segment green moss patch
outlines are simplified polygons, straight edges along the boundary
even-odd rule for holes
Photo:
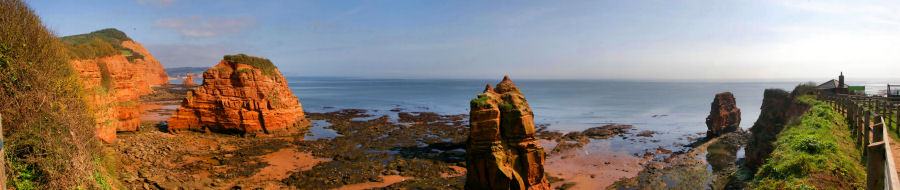
[[[811,105],[809,111],[794,122],[787,125],[777,137],[775,148],[767,162],[758,170],[752,185],[758,189],[807,189],[818,188],[859,189],[864,188],[865,182],[865,168],[862,164],[861,151],[857,147],[843,116],[838,113],[825,103],[815,100],[813,96],[802,96],[796,100]]]
[[[269,59],[251,56],[244,54],[237,54],[235,55],[225,55],[224,60],[234,63],[241,63],[249,65],[253,67],[261,70],[262,74],[271,76],[274,75],[277,68]]]

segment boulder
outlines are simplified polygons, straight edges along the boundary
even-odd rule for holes
[[[467,146],[466,164],[467,170],[466,189],[549,189],[549,183],[544,173],[545,151],[536,141],[533,114],[525,98],[516,86],[508,77],[504,77],[503,81],[497,84],[497,88],[493,88],[488,84],[484,92],[471,101],[470,124],[470,131]]]
[[[196,84],[194,82],[194,78],[193,74],[189,73],[187,73],[185,78],[182,84],[184,85],[182,86],[196,86]]]
[[[736,107],[736,102],[732,92],[724,92],[722,93],[716,94],[711,106],[711,110],[709,115],[706,119],[706,124],[708,128],[707,135],[706,133],[707,138],[712,138],[727,133],[740,130],[739,126],[741,119],[741,114],[740,109]]]
[[[308,122],[305,118],[303,110],[298,99],[290,90],[285,79],[268,59],[253,57],[240,54],[227,57],[218,64],[203,73],[203,83],[197,88],[189,92],[175,113],[168,121],[168,131],[175,133],[184,130],[251,135],[262,135],[287,132],[297,132],[300,128],[308,126]]]

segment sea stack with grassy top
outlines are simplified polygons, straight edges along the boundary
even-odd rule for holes
[[[258,135],[299,131],[295,130],[308,125],[302,108],[298,99],[290,90],[285,79],[270,60],[241,54],[235,55],[226,55],[220,63],[204,72],[202,85],[189,92],[175,113],[168,121],[168,128],[170,132],[177,132],[183,130],[189,130],[211,132],[245,134],[254,136]]]
[[[467,172],[466,189],[549,189],[549,183],[544,173],[545,151],[536,141],[534,136],[535,130],[533,119],[533,113],[523,95],[509,77],[505,76],[503,80],[493,88],[488,84],[484,92],[470,102],[470,125],[466,159]]]

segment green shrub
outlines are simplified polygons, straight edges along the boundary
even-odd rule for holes
[[[100,151],[99,141],[94,137],[94,121],[91,117],[81,79],[70,63],[64,44],[45,27],[37,15],[22,0],[1,0],[0,5],[0,55],[0,101],[0,113],[2,117],[4,144],[9,169],[5,171],[8,177],[8,185],[21,189],[55,189],[94,188],[99,187],[90,174],[96,168],[89,160]]]
[[[225,55],[224,60],[234,63],[241,63],[249,65],[260,70],[262,74],[271,76],[275,75],[275,71],[277,68],[269,59],[251,56],[243,54],[237,54],[235,55]]]

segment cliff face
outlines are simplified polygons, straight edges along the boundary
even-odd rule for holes
[[[300,128],[307,124],[299,99],[288,88],[286,81],[277,69],[265,72],[259,68],[240,62],[235,62],[224,60],[217,65],[204,72],[202,85],[188,93],[187,97],[172,117],[168,120],[169,130],[175,132],[185,129],[199,131],[247,134],[253,135],[266,134]]]
[[[63,37],[62,42],[71,45],[69,52],[75,52],[71,63],[80,75],[88,92],[89,99],[95,119],[97,136],[105,142],[115,142],[115,131],[136,131],[140,123],[139,96],[153,93],[151,86],[168,84],[167,74],[160,63],[140,44],[132,40],[120,31],[113,29],[107,29],[87,34]],[[115,53],[100,53],[84,49],[99,48],[106,47],[110,49],[116,47]],[[86,43],[94,47],[84,47]],[[113,37],[109,35],[118,35]]]
[[[136,59],[131,63],[136,64],[136,68],[146,68],[137,70],[142,73],[143,77],[137,77],[139,78],[143,78],[147,85],[152,86],[167,85],[169,84],[168,77],[167,73],[159,61],[148,52],[141,44],[134,41],[123,41],[121,46],[131,49],[135,53],[140,54],[144,57],[141,59]],[[144,86],[146,85],[138,84]]]
[[[802,115],[809,109],[810,105],[795,101],[791,94],[781,89],[767,89],[764,93],[764,97],[759,117],[750,130],[752,134],[746,152],[746,161],[745,166],[754,171],[764,164],[766,160],[775,147],[773,143],[777,140],[776,137],[790,121],[795,119]]]
[[[710,114],[706,119],[706,123],[708,127],[707,136],[709,138],[718,136],[730,132],[740,130],[739,126],[741,119],[741,114],[740,109],[736,107],[736,102],[732,93],[728,92],[723,92],[716,95],[712,104]]]
[[[489,84],[484,92],[471,102],[470,125],[470,131],[466,154],[467,170],[466,189],[549,189],[549,184],[544,174],[545,151],[536,141],[534,137],[535,129],[533,119],[533,113],[521,92],[508,78],[504,77],[503,81],[498,84],[495,90]]]

